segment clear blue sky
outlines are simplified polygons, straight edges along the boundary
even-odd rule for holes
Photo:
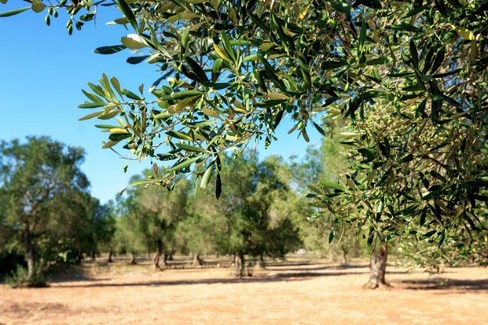
[[[52,19],[50,28],[44,24],[44,13],[38,14],[30,11],[14,16],[0,19],[0,139],[9,141],[15,138],[23,139],[30,135],[47,135],[68,145],[84,147],[87,158],[81,167],[90,180],[92,195],[104,202],[114,198],[119,191],[128,185],[131,176],[150,166],[148,160],[141,162],[129,162],[129,169],[125,175],[122,168],[128,163],[109,150],[101,149],[102,141],[106,141],[106,134],[93,126],[97,121],[78,122],[79,118],[90,112],[76,107],[86,99],[81,92],[88,81],[96,83],[102,73],[117,77],[124,88],[135,89],[142,83],[146,85],[146,90],[158,76],[155,66],[143,63],[136,65],[129,65],[125,61],[130,54],[127,50],[110,56],[94,54],[93,50],[99,46],[120,44],[120,38],[131,32],[119,26],[106,26],[106,22],[119,17],[118,12],[101,7],[98,12],[96,23],[88,22],[82,31],[75,30],[72,36],[68,35],[65,28],[66,20],[64,16],[57,19]],[[286,157],[294,154],[302,157],[308,144],[302,139],[297,140],[297,134],[287,135],[287,130],[292,126],[285,122],[277,132],[279,140],[271,145],[268,151],[259,146],[260,158],[274,153]],[[5,5],[0,5],[0,13],[29,4],[21,1],[10,1]],[[319,134],[310,128],[311,144],[319,145],[320,140]]]

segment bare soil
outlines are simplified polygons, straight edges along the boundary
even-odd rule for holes
[[[364,263],[347,267],[324,263],[307,264],[291,262],[285,262],[268,266],[265,270],[254,270],[253,276],[240,279],[234,278],[230,269],[221,267],[172,269],[161,272],[153,271],[148,264],[132,266],[120,262],[108,265],[91,264],[77,269],[77,273],[71,273],[56,277],[47,289],[12,289],[5,285],[0,286],[0,325],[9,324],[445,324],[488,324],[488,268],[448,268],[441,276],[418,272],[411,273],[389,266],[387,278],[392,287],[375,290],[366,289],[362,287],[368,278],[368,268]]]

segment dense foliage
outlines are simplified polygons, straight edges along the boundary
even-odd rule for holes
[[[95,244],[103,240],[94,241],[96,237],[102,231],[99,227],[107,215],[101,211],[97,211],[100,207],[99,203],[91,198],[88,193],[88,180],[79,168],[85,154],[81,148],[68,147],[61,143],[45,137],[29,137],[25,143],[18,140],[0,142],[0,205],[2,209],[0,216],[0,231],[1,235],[0,252],[7,261],[14,256],[13,263],[24,260],[27,267],[27,284],[54,263],[74,261],[81,258],[83,253],[91,253],[96,251]],[[4,272],[13,271],[6,264]]]

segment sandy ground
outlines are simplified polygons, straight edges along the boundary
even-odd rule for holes
[[[472,324],[488,324],[488,268],[463,268],[447,269],[443,275],[430,276],[425,273],[408,273],[403,270],[390,267],[387,277],[392,286],[387,289],[371,290],[362,288],[368,277],[368,269],[364,264],[345,268],[328,264],[288,265],[269,266],[265,271],[256,271],[252,278],[234,279],[227,268],[180,269],[156,272],[145,266],[99,269],[83,275],[72,275],[54,281],[47,289],[12,289],[6,286],[0,286],[0,324],[216,324]]]

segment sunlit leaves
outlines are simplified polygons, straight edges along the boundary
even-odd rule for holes
[[[16,9],[9,11],[0,13],[0,18],[5,17],[7,17],[19,14],[23,12],[31,9],[31,7],[25,7],[23,8]]]
[[[116,2],[118,7],[124,16],[130,24],[134,30],[138,30],[138,26],[136,18],[133,12],[130,7],[127,3],[126,0],[117,0]]]
[[[44,3],[40,2],[33,2],[32,5],[32,10],[37,13],[39,13],[43,11],[46,7],[46,5]]]
[[[143,38],[136,34],[129,34],[129,35],[122,37],[121,40],[122,44],[126,47],[133,50],[140,49],[148,46],[146,42]],[[103,54],[112,54],[110,53],[100,53]],[[117,50],[113,53],[118,52]]]

